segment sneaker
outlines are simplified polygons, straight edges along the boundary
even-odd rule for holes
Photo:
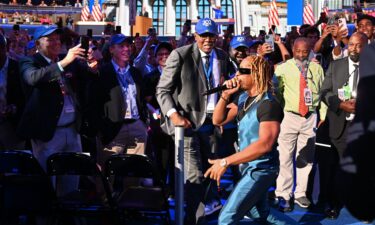
[[[278,197],[279,208],[278,206],[279,211],[284,212],[290,212],[294,209],[292,207],[291,200],[289,199],[287,200],[282,197]]]
[[[222,206],[221,202],[217,200],[213,200],[213,201],[206,204],[205,207],[205,215],[207,216],[212,214],[216,212],[222,208]]]
[[[308,208],[311,204],[310,200],[306,197],[305,196],[297,198],[293,201],[302,208]]]

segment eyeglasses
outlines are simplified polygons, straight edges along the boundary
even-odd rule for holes
[[[216,38],[216,35],[214,34],[208,33],[204,33],[198,36],[202,39],[212,39]]]
[[[247,68],[238,68],[238,70],[239,74],[244,75],[250,75],[251,73],[251,69]]]

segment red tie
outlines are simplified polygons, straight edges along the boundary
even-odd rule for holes
[[[299,114],[304,117],[308,112],[308,106],[306,106],[304,96],[304,89],[307,88],[306,81],[304,77],[301,72],[300,77],[300,88],[299,105]]]

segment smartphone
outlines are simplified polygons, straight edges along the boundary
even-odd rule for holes
[[[243,35],[249,36],[250,34],[250,27],[249,26],[245,26],[244,28]]]
[[[266,34],[265,30],[260,30],[259,33],[259,35],[263,35],[262,36],[266,35]]]
[[[139,37],[140,35],[140,33],[138,31],[135,35],[135,37]]]
[[[274,50],[274,39],[273,35],[265,35],[265,43],[267,43],[271,45],[272,49],[273,52]]]
[[[329,17],[328,20],[327,25],[334,25],[335,23],[335,18],[333,17]]]
[[[87,37],[92,38],[93,36],[93,30],[91,29],[87,29]]]
[[[320,62],[320,65],[322,65],[322,54],[320,53],[316,53],[315,55],[315,59]]]
[[[121,26],[116,26],[115,33],[117,34],[121,34],[122,33],[121,30]]]
[[[156,29],[154,27],[150,27],[148,30],[148,32],[147,32],[149,36],[156,36]]]
[[[89,42],[90,38],[87,36],[81,36],[80,39],[80,44],[82,45],[79,47],[85,49],[85,56],[87,59],[89,47]]]
[[[340,30],[345,29],[343,30],[347,29],[345,30],[349,29],[347,27],[346,19],[344,18],[339,18],[338,20],[339,28]],[[346,35],[344,36],[342,37],[344,37],[348,36]]]

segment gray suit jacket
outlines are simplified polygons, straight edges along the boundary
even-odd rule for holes
[[[350,76],[349,72],[349,68],[348,57],[337,60],[331,62],[326,74],[321,90],[321,97],[324,103],[326,103],[328,107],[327,116],[329,120],[329,133],[331,138],[339,138],[344,130],[344,126],[346,121],[346,112],[342,111],[339,107],[341,101],[338,97],[338,89],[342,88],[349,79]]]
[[[198,130],[204,122],[206,118],[207,96],[203,96],[202,93],[208,89],[207,81],[205,75],[199,50],[197,44],[193,44],[175,49],[170,55],[167,61],[156,90],[156,96],[163,115],[166,115],[170,109],[175,108],[181,115],[190,120],[193,130]],[[213,50],[215,51],[220,64],[220,80],[223,81],[228,77],[228,73],[229,57],[223,50],[216,48]],[[174,133],[174,126],[168,118],[163,117],[161,126],[164,131],[171,135]]]

